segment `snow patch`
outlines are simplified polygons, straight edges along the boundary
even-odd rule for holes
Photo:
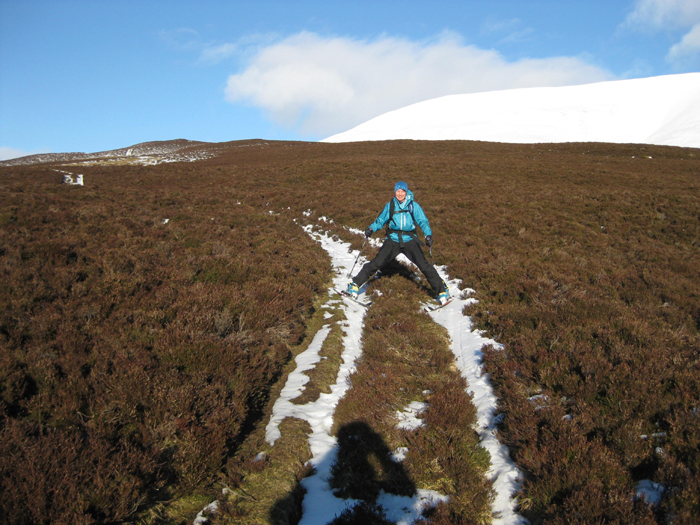
[[[71,185],[75,185],[84,186],[84,177],[82,174],[78,174],[75,182],[73,179],[73,173],[61,170],[55,170],[60,173],[63,173],[62,184]]]
[[[219,501],[214,501],[206,506],[203,510],[198,513],[194,521],[193,520],[193,525],[206,525],[210,523],[208,516],[218,513],[219,505]],[[224,488],[222,492],[222,496],[225,497],[232,493],[231,492],[230,489]]]
[[[413,401],[402,411],[397,411],[396,413],[398,421],[397,427],[401,429],[410,430],[415,430],[425,425],[424,422],[419,416],[428,406],[425,402]]]
[[[377,499],[377,504],[382,506],[385,511],[387,519],[396,522],[397,525],[410,525],[420,518],[424,509],[435,507],[440,503],[449,501],[449,497],[432,490],[417,489],[417,496],[412,497],[389,494],[382,491]]]
[[[660,503],[662,496],[666,489],[661,485],[650,480],[642,480],[636,484],[636,498],[640,499],[644,498],[649,505],[656,505]]]
[[[399,463],[403,462],[406,458],[409,449],[406,447],[399,447],[391,454],[391,458],[395,463]]]

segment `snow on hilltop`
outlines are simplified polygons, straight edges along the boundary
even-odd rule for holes
[[[14,166],[38,164],[50,162],[92,164],[130,164],[153,165],[165,162],[191,162],[213,157],[217,154],[211,151],[206,151],[208,143],[181,139],[177,140],[144,142],[130,147],[94,153],[52,153],[32,155],[4,161],[0,161],[0,166]]]
[[[322,142],[347,142],[404,139],[427,140],[473,140],[510,143],[585,142],[636,143],[700,148],[700,72],[638,79],[605,82],[576,86],[532,88],[446,96],[422,102],[381,115],[348,131],[326,138]]]

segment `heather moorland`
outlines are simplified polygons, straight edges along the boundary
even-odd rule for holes
[[[199,160],[141,165],[120,159],[0,166],[0,520],[4,523],[189,523],[214,498],[222,501],[212,523],[297,523],[301,516],[302,479],[310,474],[306,422],[288,417],[280,426],[282,436],[273,447],[264,438],[273,405],[300,356],[329,319],[339,324],[328,330],[319,361],[296,404],[314,400],[329,389],[341,365],[342,311],[326,306],[333,270],[329,256],[301,226],[312,222],[356,250],[362,246],[361,232],[374,220],[398,180],[406,180],[431,221],[435,242],[431,256],[478,299],[463,312],[498,345],[484,349],[484,366],[498,399],[498,437],[522,474],[518,513],[532,523],[694,523],[700,508],[700,150],[690,148],[590,143],[516,145],[463,141],[396,141],[343,144],[246,141],[191,145]],[[490,523],[493,488],[485,475],[490,461],[475,430],[476,412],[465,381],[454,365],[446,332],[419,308],[430,297],[428,284],[397,262],[369,286],[378,292],[364,319],[363,350],[332,424],[342,450],[332,473],[337,494],[365,502],[335,522],[386,522],[375,502],[380,491],[403,495],[430,488],[450,497],[424,517],[430,523]],[[395,428],[395,410],[422,397],[427,401],[426,425],[413,432]],[[658,483],[660,500],[652,502],[635,496],[639,481]],[[384,462],[385,454],[404,445],[410,450],[403,462]],[[64,171],[84,175],[84,187],[60,184]],[[367,258],[377,252],[374,245],[363,249]]]

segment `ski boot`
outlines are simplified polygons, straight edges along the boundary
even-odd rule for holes
[[[437,299],[438,303],[442,306],[446,305],[451,299],[450,293],[449,293],[448,289],[445,288],[442,292],[439,293]]]
[[[355,283],[351,281],[348,285],[348,286],[346,291],[348,295],[354,299],[358,299],[357,298],[359,294],[359,288]]]

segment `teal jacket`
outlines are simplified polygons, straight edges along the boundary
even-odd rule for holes
[[[425,236],[433,235],[427,218],[422,208],[418,203],[414,201],[413,193],[409,190],[403,203],[399,203],[395,197],[392,199],[394,203],[394,212],[393,217],[390,217],[391,205],[391,201],[387,203],[378,217],[370,226],[374,233],[385,227],[389,222],[389,229],[410,232],[416,229],[416,222]],[[399,233],[391,233],[389,237],[395,242],[399,242]],[[412,241],[414,238],[407,234],[402,236],[402,242]],[[407,212],[412,208],[412,213]]]

